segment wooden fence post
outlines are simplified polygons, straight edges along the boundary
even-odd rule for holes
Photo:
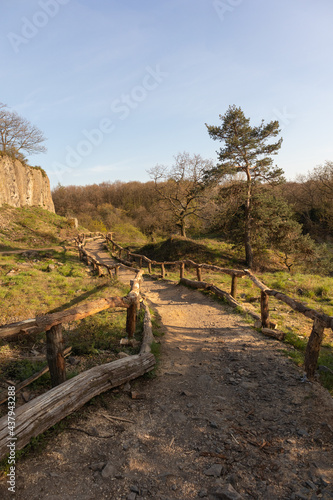
[[[201,282],[202,280],[202,269],[199,267],[196,268],[197,276],[197,280]]]
[[[148,273],[151,274],[152,272],[152,266],[150,262],[148,262]]]
[[[140,257],[139,260],[139,267],[141,270],[142,266],[142,257]]]
[[[59,324],[52,327],[46,333],[47,360],[51,377],[52,388],[62,383],[66,380],[65,361],[63,353],[64,348],[63,344],[62,329],[62,324]]]
[[[185,264],[186,263],[182,262],[180,264],[180,279],[184,278],[185,274]]]
[[[135,332],[136,326],[137,307],[137,303],[133,302],[127,309],[126,331],[128,338],[133,338]]]
[[[165,278],[165,267],[163,262],[161,265],[161,272],[162,278]]]
[[[311,379],[314,377],[317,366],[318,359],[321,345],[324,335],[324,326],[318,319],[314,319],[313,325],[306,349],[305,356],[305,369],[307,377]]]
[[[268,299],[268,295],[263,291],[261,291],[261,319],[262,327],[266,328],[269,327],[269,314]]]
[[[130,250],[127,250],[127,260],[131,259],[130,258]]]
[[[114,275],[117,279],[119,275],[119,267],[121,266],[115,266]]]
[[[236,275],[234,273],[232,276],[231,292],[231,296],[234,298],[236,298],[237,292],[237,283],[238,279]]]

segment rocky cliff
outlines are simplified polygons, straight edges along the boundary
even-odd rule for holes
[[[43,170],[37,167],[26,166],[19,161],[6,156],[0,157],[0,206],[7,204],[14,207],[35,206],[40,206],[47,210],[54,212],[54,205],[51,195],[49,179]]]

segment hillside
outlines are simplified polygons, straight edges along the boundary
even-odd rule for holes
[[[231,249],[232,246],[222,241],[206,239],[196,240],[176,236],[170,238],[156,243],[151,243],[142,247],[138,252],[150,258],[161,261],[175,261],[185,258],[193,260],[199,263],[206,263],[223,266],[231,266],[237,268],[244,268],[246,262],[237,256]]]
[[[57,215],[40,207],[33,207],[17,208],[6,206],[0,207],[0,251],[31,248],[43,248],[61,245],[69,239],[73,238],[77,231],[71,227],[71,223],[65,218]]]

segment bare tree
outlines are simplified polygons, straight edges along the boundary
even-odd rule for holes
[[[200,155],[194,155],[184,152],[176,155],[174,165],[170,167],[158,165],[148,171],[155,184],[155,188],[158,194],[160,201],[164,203],[165,209],[171,212],[174,222],[179,229],[182,236],[186,237],[186,228],[188,219],[192,216],[198,217],[204,209],[210,200],[206,190],[205,172],[213,167],[212,161],[203,159]]]
[[[20,116],[14,111],[10,111],[6,105],[0,102],[0,151],[6,154],[13,154],[19,157],[21,153],[32,154],[46,152],[46,148],[43,144],[46,139],[41,131],[37,127],[33,125],[26,119]]]

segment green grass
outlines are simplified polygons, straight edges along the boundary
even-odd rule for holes
[[[176,261],[186,258],[194,261],[198,263],[204,263],[222,266],[237,267],[244,267],[244,261],[237,256],[235,252],[231,252],[231,245],[221,241],[205,240],[194,240],[177,237],[173,237],[166,240],[161,241],[157,243],[152,243],[136,249],[136,253],[140,253],[148,257],[158,261]]]
[[[42,248],[51,247],[64,244],[67,240],[71,239],[77,234],[77,230],[73,229],[69,221],[65,218],[43,209],[39,207],[33,207],[17,208],[6,206],[0,207],[0,251],[5,251],[23,248]]]
[[[75,253],[69,252],[43,252],[33,259],[19,255],[14,255],[2,257],[2,265],[0,269],[0,298],[2,305],[0,316],[0,322],[4,324],[30,318],[40,314],[44,314],[65,305],[69,307],[85,299],[100,296],[105,292],[104,288],[113,283],[107,278],[99,278],[91,274],[88,268],[81,263]],[[116,287],[114,291],[116,296],[120,287]],[[48,272],[49,265],[55,266],[52,270]],[[112,287],[108,292],[112,295]]]
[[[101,351],[110,350],[117,352],[121,351],[119,343],[121,338],[125,337],[126,319],[126,310],[116,310],[107,310],[81,320],[77,325],[75,329],[64,332],[64,339],[66,344],[71,345],[73,354],[78,356],[100,354]]]

